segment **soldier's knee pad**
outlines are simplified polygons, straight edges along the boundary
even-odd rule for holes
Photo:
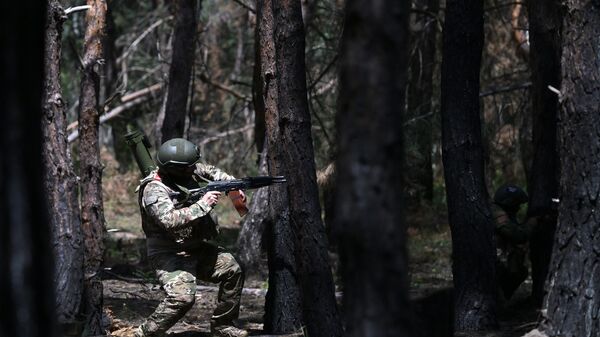
[[[188,309],[195,303],[196,283],[196,279],[192,274],[185,272],[176,272],[166,276],[166,278],[163,287],[167,294],[167,299],[171,304],[173,306],[184,309]]]

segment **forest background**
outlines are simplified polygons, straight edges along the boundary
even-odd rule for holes
[[[52,228],[55,252],[81,248],[83,261],[70,261],[71,255],[57,256],[57,300],[81,298],[82,294],[60,294],[71,289],[60,265],[83,264],[87,329],[106,326],[106,317],[125,322],[125,330],[137,322],[102,312],[103,294],[124,292],[119,284],[114,292],[107,280],[154,284],[144,260],[135,190],[140,176],[122,136],[132,129],[142,129],[155,147],[172,136],[184,136],[200,146],[205,160],[239,177],[261,174],[260,155],[268,147],[268,173],[289,172],[290,184],[310,195],[317,182],[321,192],[309,198],[310,209],[296,209],[294,188],[280,196],[252,194],[253,208],[268,199],[269,210],[290,210],[292,235],[300,233],[299,247],[311,247],[309,257],[297,260],[299,270],[314,272],[327,286],[322,267],[332,263],[337,290],[343,290],[347,333],[357,335],[372,319],[381,335],[411,335],[410,314],[404,312],[410,281],[411,297],[428,299],[411,305],[417,314],[427,318],[429,308],[450,303],[449,323],[438,333],[497,329],[493,266],[488,192],[509,181],[528,189],[531,207],[521,217],[531,216],[558,196],[558,136],[562,134],[561,155],[565,163],[561,184],[566,206],[584,213],[561,211],[557,253],[565,252],[566,272],[574,272],[577,258],[594,251],[595,197],[578,184],[595,181],[594,164],[580,158],[593,158],[597,139],[589,137],[597,123],[569,112],[578,111],[587,119],[592,106],[576,97],[595,97],[594,71],[580,72],[598,56],[582,46],[579,58],[577,32],[588,33],[594,18],[585,14],[599,11],[595,1],[527,2],[480,1],[475,7],[464,1],[416,0],[409,4],[388,3],[391,18],[382,29],[376,19],[389,18],[370,2],[314,0],[294,1],[110,1],[88,0],[88,4],[49,2],[45,20],[44,145],[44,182],[49,199],[81,203],[81,217],[51,209],[64,226]],[[597,275],[584,259],[585,280],[565,280],[572,292],[544,290],[556,218],[545,229],[544,238],[530,244],[541,254],[532,260],[533,279],[526,283],[523,296],[533,295],[532,311],[510,323],[503,333],[516,336],[543,321],[550,334],[598,331],[594,289],[586,283]],[[276,275],[265,259],[285,258],[273,233],[263,235],[255,217],[240,220],[227,204],[217,208],[226,234],[221,243],[235,249],[256,279],[252,289],[264,288],[267,269],[270,283]],[[300,274],[302,318],[311,334],[339,335],[336,309],[321,308],[334,324],[324,323],[313,311],[321,290],[307,286],[313,274]],[[378,294],[393,293],[391,309],[379,303],[377,311],[402,318],[399,325],[388,325],[387,317],[361,319],[360,300],[370,301],[356,289],[363,276]],[[559,305],[564,295],[590,310],[591,323],[573,323]],[[289,326],[273,326],[277,294],[265,303],[265,330],[290,332]],[[389,256],[396,249],[391,269],[370,266],[355,276],[350,273],[368,265],[368,258]],[[277,78],[279,116],[270,114],[267,94]],[[354,176],[353,164],[363,165],[366,157],[381,175]],[[285,126],[290,122],[309,127],[308,138],[293,138]],[[273,36],[278,78],[268,71],[269,33]],[[281,160],[293,144],[308,140],[310,152],[290,154],[288,163]],[[306,229],[294,222],[298,215],[322,210]],[[361,185],[368,186],[369,207],[355,200]],[[331,245],[325,256],[320,228],[322,216]],[[455,292],[442,299],[427,296],[453,284]],[[560,259],[555,259],[553,279],[565,278]],[[82,235],[82,241],[70,248],[62,239]],[[399,190],[405,195],[400,207],[389,206]],[[563,109],[561,134],[556,132],[560,97]],[[377,81],[360,71],[362,63],[370,66]],[[579,240],[577,223],[593,233]],[[327,263],[302,270],[327,255]],[[356,220],[339,210],[357,210]],[[410,268],[406,268],[405,241],[409,249]],[[589,152],[579,153],[582,144],[593,144]],[[317,181],[293,178],[303,172]],[[382,281],[385,271],[392,272],[390,283]],[[589,126],[578,139],[574,129]],[[538,311],[542,296],[547,294],[543,311]],[[352,241],[362,231],[365,243]],[[373,46],[372,54],[363,53],[365,44]],[[60,312],[59,321],[73,313]],[[312,247],[303,235],[317,242]],[[397,227],[388,220],[399,218]],[[373,218],[372,234],[367,219]],[[60,142],[68,144],[62,154]],[[48,163],[58,163],[54,172]],[[561,76],[568,79],[561,88]]]

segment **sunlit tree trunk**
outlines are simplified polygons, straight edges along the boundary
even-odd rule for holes
[[[47,8],[45,50],[44,61],[45,71],[44,88],[42,101],[43,115],[41,127],[43,131],[43,150],[44,188],[48,201],[48,205],[56,265],[56,271],[54,280],[56,295],[56,303],[58,321],[65,326],[76,326],[75,322],[80,320],[81,304],[83,293],[83,251],[81,225],[78,195],[78,181],[73,169],[67,141],[66,122],[66,107],[62,95],[60,80],[61,36],[63,21],[67,18],[59,2],[55,0],[50,2]]]
[[[102,311],[102,285],[100,277],[104,248],[103,242],[104,232],[104,219],[102,197],[102,164],[100,160],[99,133],[99,115],[98,96],[100,83],[99,76],[101,72],[103,60],[103,45],[105,30],[106,0],[88,0],[87,4],[91,6],[86,15],[87,26],[85,36],[79,117],[79,129],[80,139],[79,150],[81,186],[81,216],[84,239],[84,308],[87,320],[86,327],[91,335],[98,335],[105,334],[101,327]]]
[[[550,336],[575,337],[590,337],[600,335],[600,319],[597,314],[600,303],[600,257],[599,253],[600,241],[600,222],[597,215],[600,211],[598,200],[600,185],[600,115],[597,110],[600,105],[600,55],[597,42],[600,31],[600,5],[597,1],[581,0],[568,0],[564,2],[566,10],[563,25],[562,48],[562,78],[560,91],[559,134],[559,150],[561,169],[559,215],[544,304],[542,327]]]
[[[54,288],[52,284],[53,263],[47,207],[48,201],[44,192],[44,172],[42,160],[42,136],[40,121],[43,117],[42,106],[44,63],[44,33],[47,10],[45,1],[34,2],[24,1],[4,1],[0,6],[4,17],[0,24],[0,80],[3,88],[0,92],[0,106],[3,130],[0,134],[0,303],[2,310],[0,317],[0,336],[49,337],[58,336],[55,323]]]
[[[495,265],[496,254],[494,238],[494,229],[485,182],[479,95],[480,86],[479,76],[483,43],[483,1],[448,0],[446,4],[446,13],[444,30],[441,93],[443,159],[449,221],[451,230],[453,251],[453,277],[455,293],[455,327],[457,331],[470,330],[483,330],[497,327],[496,312],[496,288]]]
[[[562,18],[560,5],[558,0],[530,0],[528,4],[530,51],[529,55],[532,78],[531,96],[533,124],[532,128],[534,155],[528,185],[529,199],[528,216],[535,216],[543,215],[530,241],[530,254],[532,270],[532,294],[536,301],[541,304],[544,292],[544,284],[548,272],[556,223],[556,214],[551,198],[558,198],[559,180],[559,162],[557,144],[558,96],[547,87],[559,88],[561,73],[560,65],[561,51],[561,34]]]
[[[377,3],[367,0],[349,0],[346,5],[346,17],[342,46],[340,84],[340,101],[337,119],[339,152],[336,164],[336,193],[334,231],[339,249],[344,290],[343,305],[347,336],[412,336],[411,312],[408,296],[408,270],[403,200],[403,137],[402,130],[405,90],[407,79],[409,2],[389,0]]]
[[[273,220],[269,230],[269,289],[266,300],[265,329],[273,333],[282,333],[296,330],[305,325],[310,336],[334,337],[343,335],[335,299],[334,286],[327,253],[327,240],[324,227],[320,217],[321,212],[319,203],[311,131],[311,121],[308,109],[304,53],[305,43],[300,0],[267,1],[259,1],[259,24],[271,25],[273,41],[274,69],[262,69],[261,75],[267,88],[272,80],[277,94],[266,110],[266,122],[269,172],[273,175],[285,175],[288,184],[270,188],[269,203]]]

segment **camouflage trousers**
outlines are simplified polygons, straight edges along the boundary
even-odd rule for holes
[[[212,316],[211,321],[211,326],[231,325],[233,320],[237,318],[239,313],[240,299],[244,281],[243,271],[233,256],[222,249],[204,242],[201,246],[190,251],[183,251],[175,253],[160,253],[149,258],[155,270],[166,295],[165,299],[160,303],[154,312],[140,327],[141,332],[146,336],[161,336],[180,319],[184,316],[194,303],[196,291],[196,279],[220,284],[217,301],[217,306]]]

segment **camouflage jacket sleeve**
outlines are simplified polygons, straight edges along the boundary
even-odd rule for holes
[[[144,188],[143,195],[143,206],[147,214],[158,224],[168,230],[175,230],[187,227],[191,225],[193,221],[205,216],[212,210],[211,206],[201,200],[187,207],[176,209],[173,202],[169,196],[167,188],[158,183],[151,182]]]
[[[196,174],[204,178],[212,181],[229,180],[235,179],[236,178],[226,173],[220,169],[214,166],[208,164],[200,163],[196,165]]]
[[[496,228],[496,232],[500,237],[509,242],[516,244],[522,244],[527,242],[529,237],[529,232],[527,228],[511,220],[509,216],[505,212],[501,211],[495,211],[494,214]]]

